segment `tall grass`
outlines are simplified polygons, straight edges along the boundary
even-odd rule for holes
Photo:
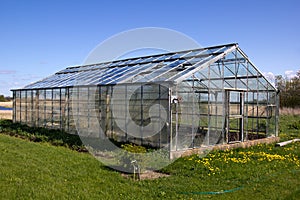
[[[300,108],[291,108],[283,107],[285,108],[281,108],[280,111],[280,115],[300,115]]]

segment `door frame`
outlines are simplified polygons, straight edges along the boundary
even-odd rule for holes
[[[239,90],[229,89],[225,89],[225,99],[224,97],[225,103],[225,107],[224,105],[225,113],[225,141],[228,143],[240,142],[244,141],[244,121],[245,97],[245,90]],[[238,100],[239,110],[238,114],[232,114],[230,111],[230,104],[231,106],[230,97],[230,93],[239,93],[239,99],[236,100]],[[237,119],[239,120],[238,135],[239,136],[238,140],[231,140],[230,135],[231,135],[230,120],[231,119]]]

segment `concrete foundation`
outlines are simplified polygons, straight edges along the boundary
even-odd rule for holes
[[[246,148],[260,144],[269,144],[279,142],[280,138],[281,137],[269,137],[267,138],[260,139],[254,140],[249,140],[247,141],[234,143],[226,144],[211,146],[197,148],[184,150],[182,151],[175,151],[170,153],[170,158],[172,159],[180,157],[183,157],[195,154],[204,154],[210,151],[215,150],[226,150],[238,148]]]

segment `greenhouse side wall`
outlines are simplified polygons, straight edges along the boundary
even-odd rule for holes
[[[43,127],[53,129],[59,129],[71,134],[78,134],[82,137],[97,138],[106,137],[114,141],[124,143],[128,142],[157,148],[167,146],[170,138],[168,125],[170,120],[169,111],[170,106],[169,101],[169,84],[131,84],[129,85],[120,85],[88,86],[46,89],[18,90],[13,91],[14,98],[13,121],[23,123],[33,127]]]
[[[109,138],[114,141],[124,143],[132,143],[157,148],[168,145],[169,137],[169,89],[167,84],[122,84],[115,85],[92,87],[86,87],[72,88],[72,114],[75,121],[76,127],[80,135],[85,135],[89,137],[96,136]]]
[[[16,122],[24,123],[30,126],[37,127],[44,127],[56,129],[65,129],[67,122],[66,113],[67,109],[67,101],[66,101],[68,89],[64,88],[60,88],[56,89],[45,89],[23,90],[14,90],[13,93],[14,98],[13,109],[13,121]]]

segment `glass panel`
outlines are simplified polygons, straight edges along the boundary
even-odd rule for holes
[[[229,64],[231,65],[226,65],[224,69],[224,77],[235,77],[235,75],[234,71],[235,65],[233,64]]]
[[[246,83],[244,83],[241,79],[237,79],[236,84],[237,88],[240,89],[245,89],[246,91],[247,87]]]
[[[193,57],[198,55],[202,53],[203,52],[205,51],[201,50],[203,51],[199,50],[201,51],[192,51],[188,53],[186,53],[188,54],[183,56],[185,57]]]
[[[248,74],[248,72],[244,65],[240,64],[238,66],[238,74],[237,72],[238,76],[247,76]]]
[[[257,76],[258,75],[258,71],[254,68],[255,67],[250,64],[252,63],[248,63],[248,70],[252,75]]]
[[[210,71],[210,75],[209,73],[210,77],[211,78],[220,78],[221,77],[221,73],[222,73],[220,69],[216,66],[211,66],[209,67]]]

